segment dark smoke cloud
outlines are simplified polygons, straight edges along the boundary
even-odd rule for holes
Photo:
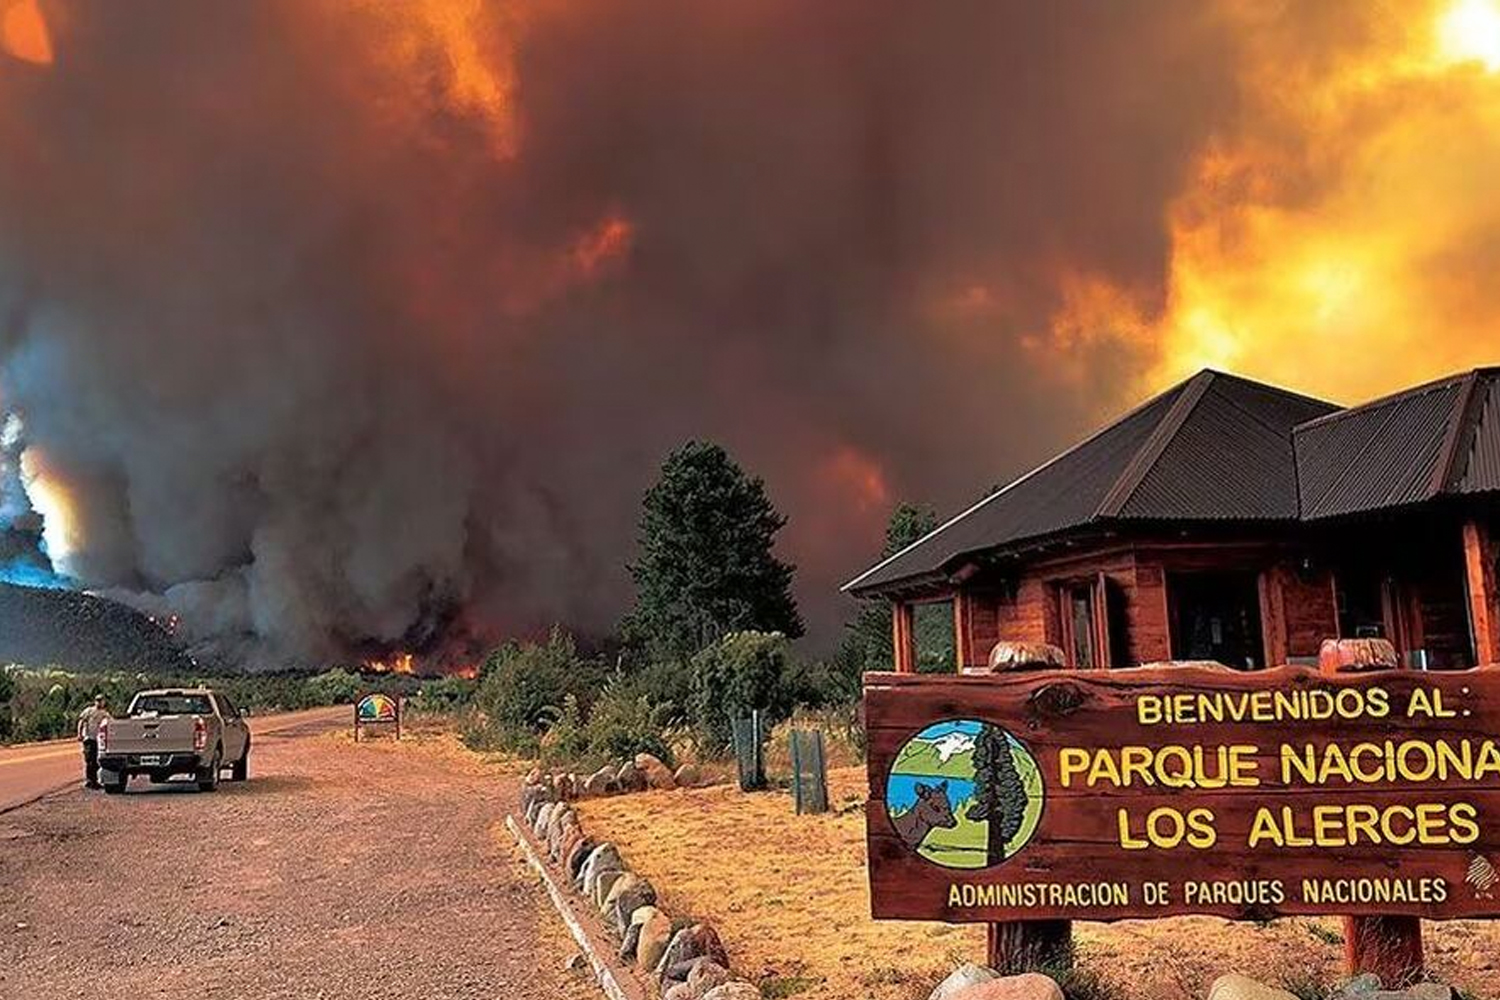
[[[388,7],[316,2],[110,3],[45,3],[58,58],[49,68],[0,59],[0,399],[76,499],[82,548],[64,567],[86,584],[180,612],[192,634],[219,636],[268,661],[422,642],[445,628],[516,631],[558,620],[604,630],[625,607],[638,499],[665,452],[688,437],[718,438],[767,483],[791,522],[783,540],[814,635],[828,639],[844,610],[834,590],[875,552],[890,503],[908,497],[951,508],[1048,452],[1120,401],[1122,380],[1147,362],[1138,346],[1103,336],[1081,362],[1047,338],[1063,275],[1097,275],[1149,294],[1162,284],[1165,203],[1214,122],[1232,111],[1231,55],[1221,27],[1194,2],[1141,5],[960,2],[573,3],[484,10],[469,22],[478,58],[501,68],[514,56],[513,133],[465,101],[453,61],[432,37],[394,59],[391,35],[418,31]],[[610,219],[622,224],[614,254],[590,249]]]

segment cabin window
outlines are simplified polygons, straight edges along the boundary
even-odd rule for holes
[[[1341,638],[1388,638],[1382,579],[1377,573],[1368,572],[1341,572],[1336,574],[1338,623]]]
[[[1172,655],[1174,659],[1214,661],[1238,669],[1257,669],[1264,665],[1264,643],[1261,625],[1257,574],[1230,572],[1179,572],[1167,574],[1168,601],[1170,613]]]

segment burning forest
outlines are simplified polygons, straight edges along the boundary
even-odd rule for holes
[[[249,666],[330,661],[469,671],[484,641],[562,623],[604,633],[627,607],[639,500],[662,456],[688,438],[719,440],[764,480],[790,522],[780,538],[814,642],[829,642],[848,613],[836,585],[876,550],[892,504],[909,499],[957,510],[1143,393],[1208,364],[1346,401],[1494,358],[1500,215],[1487,187],[1500,165],[1500,2],[1040,4],[981,1],[920,6],[863,0],[627,3],[598,0],[99,4],[65,0],[0,0],[0,552],[4,580],[105,594],[167,621],[194,647]]]

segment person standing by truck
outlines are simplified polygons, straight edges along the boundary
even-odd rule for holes
[[[85,789],[97,789],[101,787],[98,778],[98,739],[100,723],[106,719],[111,718],[105,697],[101,694],[95,696],[92,704],[84,709],[78,720],[77,733],[83,749],[85,780]]]

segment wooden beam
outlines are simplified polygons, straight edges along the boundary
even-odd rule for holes
[[[962,673],[966,667],[975,662],[972,646],[972,618],[971,597],[965,590],[960,589],[954,593],[953,604],[954,647],[957,672]]]
[[[1074,956],[1070,920],[1043,920],[990,923],[987,927],[987,965],[1004,976],[1040,971],[1056,976],[1061,971],[1072,967]]]
[[[1096,576],[1093,586],[1092,615],[1092,625],[1095,667],[1099,669],[1109,669],[1113,666],[1109,622],[1108,575],[1101,570]]]
[[[916,673],[916,649],[914,627],[914,613],[912,604],[904,601],[894,601],[892,605],[893,627],[893,669],[899,673]]]
[[[1383,985],[1392,990],[1406,988],[1422,978],[1424,962],[1421,919],[1413,916],[1387,916],[1383,917],[1345,917],[1344,935],[1346,968],[1350,975],[1373,973],[1379,976]]]
[[[1289,644],[1285,610],[1285,598],[1282,566],[1272,566],[1259,573],[1258,584],[1260,598],[1263,639],[1264,665],[1269,668],[1288,664]]]
[[[1387,916],[1344,916],[1344,931],[1346,971],[1351,975],[1374,972],[1388,989],[1402,989],[1422,978],[1424,963],[1423,943],[1420,917],[1391,915]],[[1360,640],[1340,641],[1337,652],[1327,643],[1320,658],[1320,669],[1326,673],[1354,673],[1386,668],[1378,659],[1356,655],[1360,650]]]
[[[1476,665],[1486,665],[1500,662],[1500,605],[1497,601],[1496,576],[1496,545],[1487,524],[1476,520],[1468,520],[1463,527],[1463,536],[1470,628]]]
[[[1071,920],[1050,920],[993,922],[986,926],[986,965],[1005,976],[1040,971],[1055,976],[1061,971],[1071,969],[1075,960]],[[1028,669],[1048,669],[1048,665],[1040,664]]]

